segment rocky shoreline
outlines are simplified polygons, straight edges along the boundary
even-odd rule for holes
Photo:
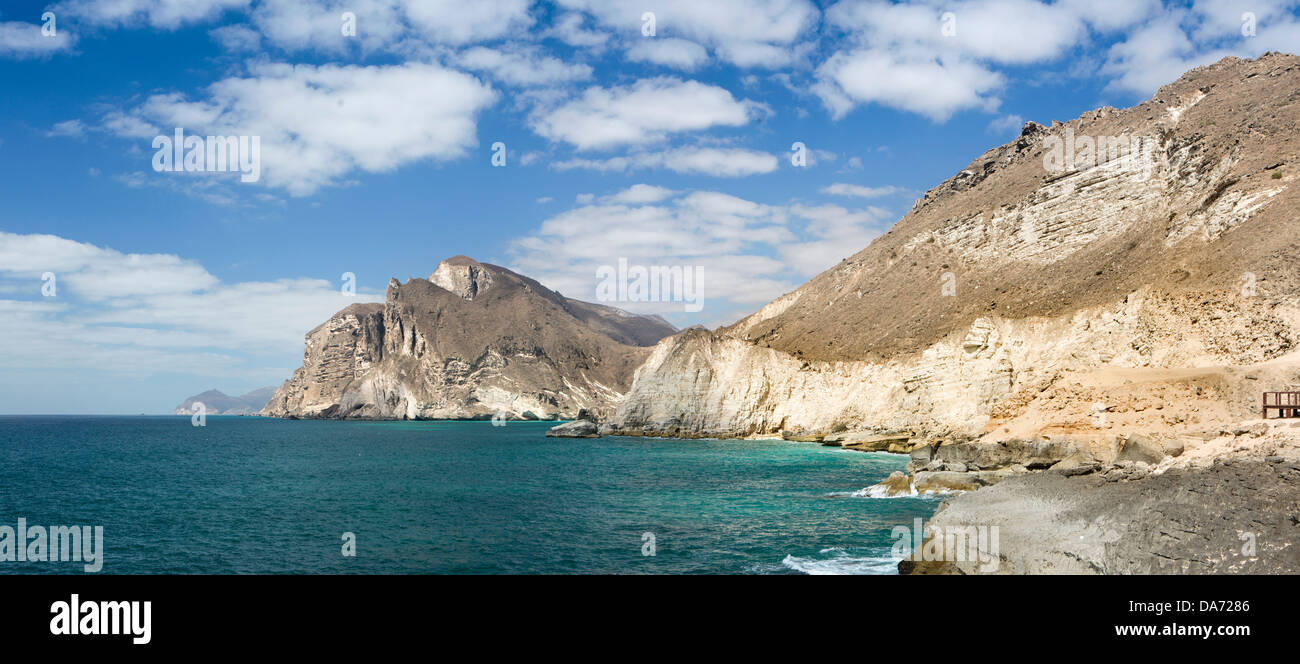
[[[915,542],[915,554],[898,565],[901,574],[1052,573],[1077,574],[1128,573],[1300,573],[1300,422],[1284,420],[1251,420],[1203,432],[1084,435],[999,440],[942,438],[912,431],[851,431],[822,434],[786,431],[765,438],[838,446],[850,450],[910,455],[906,471],[897,471],[861,493],[876,499],[927,494],[948,496],[928,523],[925,541]],[[584,419],[554,427],[547,436],[595,438],[605,435],[689,438],[684,436],[620,430],[616,425]],[[973,528],[996,528],[998,542],[988,551],[957,551],[949,541],[932,533],[972,532]],[[988,555],[997,559],[997,565],[987,565]]]
[[[912,556],[899,563],[902,574],[1046,573],[1107,574],[1297,573],[1300,569],[1300,450],[1300,432],[1292,421],[1246,421],[1216,432],[1187,435],[1180,439],[1131,434],[1115,442],[1113,459],[1084,447],[1056,441],[1009,441],[1003,444],[972,443],[915,449],[906,475],[899,472],[867,491],[872,496],[956,493],[940,505]],[[977,532],[971,529],[997,530],[997,541],[989,551],[966,551],[951,533]],[[997,558],[996,566],[980,563],[990,556]]]
[[[932,535],[925,541],[940,556],[915,556],[899,563],[900,574],[989,574],[990,566],[980,564],[981,555],[996,556],[995,574],[1275,574],[1300,572],[1300,459],[1275,456],[1262,459],[1225,459],[1207,468],[1175,468],[1163,473],[1138,476],[1132,468],[1074,476],[1052,472],[1030,473],[945,501],[926,527],[933,533],[967,532],[974,527],[997,530],[997,547],[972,557],[946,537],[940,542]]]

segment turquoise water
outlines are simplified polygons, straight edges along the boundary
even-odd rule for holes
[[[893,573],[891,528],[930,516],[939,503],[933,498],[876,499],[848,495],[904,467],[907,458],[780,441],[691,441],[635,438],[547,439],[548,423],[430,422],[295,421],[209,416],[205,427],[192,427],[188,417],[0,417],[0,525],[16,526],[19,516],[36,525],[103,525],[106,573]],[[81,573],[80,563],[0,562],[0,572]],[[342,533],[356,533],[356,557],[342,556]],[[655,556],[643,556],[643,533],[653,533]]]

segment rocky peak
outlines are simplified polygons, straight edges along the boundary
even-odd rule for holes
[[[491,272],[483,265],[471,258],[459,255],[441,262],[429,277],[430,282],[466,300],[473,300],[476,296],[492,286],[493,280]]]

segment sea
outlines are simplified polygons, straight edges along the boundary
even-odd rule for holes
[[[200,427],[188,416],[0,416],[0,527],[95,526],[102,526],[102,574],[896,574],[895,542],[938,508],[939,496],[873,498],[860,491],[906,465],[907,457],[783,441],[689,440],[624,437],[589,439],[546,438],[547,422],[400,421],[388,422],[287,420],[209,415]],[[0,560],[0,573],[84,573],[81,562]]]

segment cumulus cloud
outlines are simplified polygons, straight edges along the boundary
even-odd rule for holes
[[[638,62],[646,62],[688,71],[694,70],[708,59],[707,51],[699,45],[688,40],[673,38],[640,39],[626,51],[627,59]]]
[[[234,50],[263,39],[270,44],[287,51],[314,50],[339,53],[355,43],[367,50],[388,50],[399,44],[407,28],[397,4],[390,0],[261,0],[250,14],[250,26],[226,26],[228,32],[214,35],[227,49]],[[350,12],[355,18],[355,36],[346,37],[342,33],[343,12]]]
[[[42,33],[42,25],[19,22],[0,22],[0,57],[25,58],[43,57],[71,49],[76,39],[67,31],[59,28],[56,21],[54,34],[47,35]]]
[[[460,46],[500,39],[526,30],[534,23],[529,11],[529,0],[476,0],[472,2],[457,0],[263,0],[253,12],[253,23],[274,44],[288,50],[310,49],[335,50],[345,47],[349,39],[359,41],[366,50],[402,51],[414,44],[426,44]],[[342,12],[350,12],[355,18],[355,36],[348,38],[342,37],[341,20]]]
[[[960,2],[925,1],[914,3],[893,3],[880,0],[846,0],[827,9],[825,24],[841,38],[835,51],[817,68],[814,90],[834,117],[840,118],[861,104],[878,104],[923,115],[941,123],[954,113],[971,109],[993,112],[1000,106],[998,91],[1006,85],[1006,76],[999,68],[1055,61],[1092,39],[1092,32],[1104,34],[1130,28],[1160,14],[1159,0],[1062,0],[1051,4],[1032,0],[967,0]]]
[[[551,168],[562,171],[578,169],[606,172],[627,172],[650,169],[664,169],[683,174],[722,177],[741,177],[773,172],[778,169],[779,161],[776,156],[766,152],[737,148],[684,147],[660,152],[643,152],[625,156],[602,159],[590,159],[578,158],[555,162]]]
[[[1024,126],[1025,122],[1024,118],[1017,114],[1009,114],[991,121],[988,126],[988,131],[992,133],[1003,134],[1013,131],[1018,131]]]
[[[707,47],[723,60],[742,67],[776,67],[788,64],[795,60],[800,40],[807,38],[821,15],[812,2],[801,0],[659,0],[649,5],[639,0],[558,0],[560,5],[590,14],[610,30],[628,36],[630,46],[643,39],[682,38]],[[655,16],[656,37],[642,37],[640,16],[651,10]]]
[[[835,183],[821,189],[822,194],[850,197],[873,198],[887,196],[904,190],[894,186],[872,187],[843,183]]]
[[[672,196],[677,192],[667,188],[643,184],[637,184],[622,191],[606,196],[602,200],[608,203],[621,204],[637,204],[656,203]]]
[[[344,296],[337,285],[321,279],[293,278],[265,282],[223,283],[195,261],[168,254],[133,254],[52,235],[0,233],[0,285],[20,299],[0,299],[0,334],[7,342],[0,349],[0,368],[69,368],[144,373],[243,365],[248,355],[278,355],[276,362],[294,357],[301,350],[304,333],[341,308],[357,301],[377,301],[381,295]],[[46,283],[54,286],[48,297],[41,292]]]
[[[532,128],[543,137],[568,143],[580,150],[605,149],[622,145],[659,142],[676,133],[699,131],[721,126],[735,127],[749,123],[751,106],[735,99],[729,91],[717,86],[669,77],[641,79],[630,86],[612,87],[590,87],[579,97],[550,108],[539,109],[532,117]]]
[[[1005,83],[1002,75],[972,62],[915,56],[907,57],[886,49],[869,48],[862,50],[835,54],[818,69],[819,85],[815,88],[834,117],[843,117],[858,104],[873,103],[920,114],[939,122],[946,121],[954,112],[973,108],[993,111],[999,106],[1000,100],[990,93]]]
[[[1251,3],[1247,5],[1221,0],[1200,0],[1187,9],[1168,10],[1127,33],[1123,39],[1109,48],[1101,74],[1110,78],[1106,88],[1146,97],[1192,68],[1212,63],[1226,56],[1256,57],[1270,50],[1294,51],[1300,40],[1300,18],[1295,13],[1300,3],[1294,0]],[[1254,15],[1254,35],[1243,34],[1245,11]]]
[[[534,232],[511,242],[511,266],[570,296],[595,301],[598,266],[615,266],[622,257],[631,265],[703,268],[704,319],[718,324],[738,319],[865,246],[878,234],[890,215],[879,207],[854,210],[832,205],[815,206],[803,204],[767,205],[718,191],[673,191],[641,184],[603,197],[585,196],[576,207],[544,220]],[[700,320],[683,319],[681,302],[610,302],[616,306],[647,313],[663,313],[686,325]]]
[[[586,64],[571,64],[554,57],[545,55],[535,48],[511,50],[496,49],[478,46],[468,49],[457,56],[456,61],[458,65],[469,70],[487,72],[494,78],[506,84],[519,87],[534,86],[550,86],[588,79],[592,77],[592,68]]]
[[[476,0],[469,2],[462,0],[402,0],[403,9],[413,26],[423,35],[436,42],[457,45],[501,38],[529,28],[535,22],[529,13],[530,0]]]
[[[196,100],[179,93],[155,94],[133,109],[107,114],[103,126],[123,136],[140,137],[171,133],[177,126],[192,134],[261,136],[262,182],[296,196],[307,195],[353,172],[386,172],[421,160],[445,160],[460,157],[477,143],[476,116],[498,97],[491,88],[472,76],[433,64],[409,63],[400,65],[370,66],[254,64],[249,76],[223,79],[208,87],[204,96]]]
[[[85,131],[85,124],[80,120],[74,119],[61,122],[55,123],[50,130],[46,132],[46,136],[51,137],[78,137],[83,135]]]
[[[587,17],[580,12],[566,12],[554,19],[546,34],[573,47],[584,48],[597,52],[602,52],[610,38],[610,34],[599,30],[591,30],[586,27]]]
[[[186,25],[215,19],[227,11],[248,9],[250,0],[65,0],[52,7],[56,15],[74,17],[77,21],[94,25],[116,27],[141,27],[146,26],[163,29],[175,29]]]

